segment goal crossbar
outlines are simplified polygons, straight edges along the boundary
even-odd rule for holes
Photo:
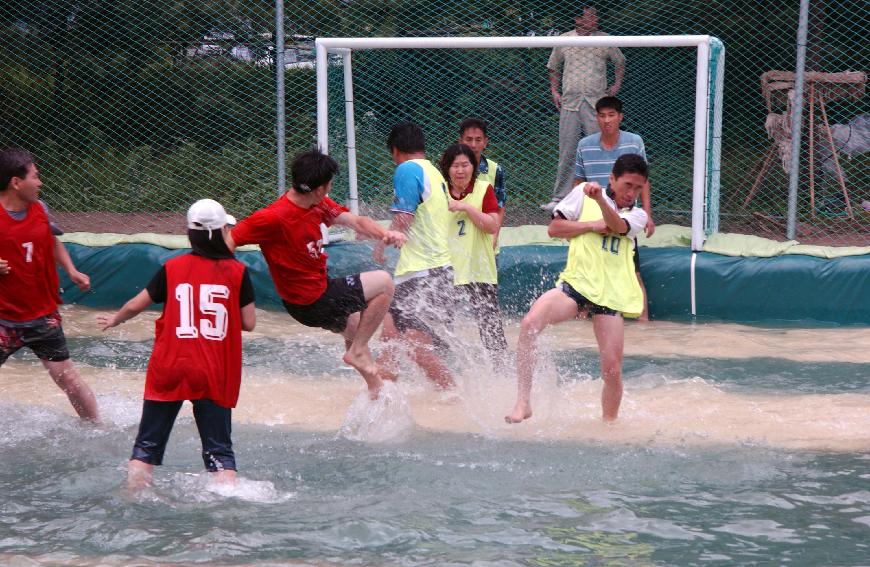
[[[476,49],[578,47],[694,47],[697,53],[693,150],[692,203],[692,250],[700,250],[704,241],[705,199],[708,161],[706,155],[709,123],[709,63],[711,42],[716,38],[708,35],[607,36],[468,37],[338,38],[319,38],[315,40],[317,94],[317,140],[321,150],[328,153],[328,108],[327,87],[328,53],[337,53],[343,57],[346,117],[347,121],[349,186],[350,209],[358,213],[358,189],[356,174],[355,131],[353,113],[353,90],[351,54],[355,50],[398,49],[410,50],[421,49]]]

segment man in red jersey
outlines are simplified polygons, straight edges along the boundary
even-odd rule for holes
[[[240,388],[242,355],[241,330],[252,331],[256,321],[253,286],[246,267],[234,258],[225,241],[229,228],[235,221],[218,202],[207,198],[192,204],[187,215],[189,237],[193,252],[168,260],[147,286],[113,315],[98,315],[97,320],[105,331],[131,318],[153,303],[164,303],[163,313],[156,323],[154,348],[147,369],[142,417],[128,468],[128,487],[135,490],[150,484],[154,465],[161,465],[165,449],[172,427],[184,400],[190,400],[202,444],[202,457],[206,468],[218,482],[235,482],[236,464],[231,438],[231,413],[237,402]]]
[[[356,369],[365,380],[371,397],[376,398],[382,385],[382,380],[368,346],[369,341],[386,314],[392,300],[394,288],[390,273],[381,270],[370,271],[339,278],[327,278],[327,259],[320,224],[330,226],[335,224],[351,228],[359,235],[380,240],[400,248],[407,238],[403,233],[386,229],[370,218],[353,214],[328,197],[338,165],[331,157],[316,149],[297,155],[291,167],[292,187],[271,205],[254,213],[234,227],[228,239],[230,249],[247,244],[259,244],[267,263],[277,291],[290,315],[305,326],[322,328],[343,335],[347,349],[342,360]]]
[[[31,154],[22,149],[11,148],[0,151],[0,286],[0,366],[16,351],[26,346],[35,353],[58,386],[64,391],[78,415],[83,419],[95,422],[99,419],[97,402],[93,392],[72,365],[58,309],[61,302],[56,262],[65,270],[74,284],[84,291],[90,288],[90,278],[76,269],[68,252],[56,236],[64,233],[50,220],[47,206],[38,198],[42,182]]]

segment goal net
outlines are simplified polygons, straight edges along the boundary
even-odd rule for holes
[[[604,55],[616,48],[624,58],[624,76],[617,96],[624,103],[622,129],[642,135],[651,169],[653,216],[657,224],[670,223],[693,227],[693,247],[699,250],[705,235],[717,230],[719,150],[721,135],[721,101],[724,48],[714,37],[687,36],[581,36],[373,38],[321,38],[317,40],[317,142],[340,162],[343,173],[334,185],[333,198],[347,201],[353,210],[379,218],[387,218],[392,196],[392,163],[384,142],[392,125],[406,120],[420,124],[426,134],[428,158],[436,164],[444,148],[458,139],[460,121],[471,116],[483,119],[488,125],[489,146],[484,153],[506,170],[507,225],[547,223],[548,216],[539,206],[551,200],[559,155],[559,113],[551,97],[547,64],[554,47],[596,49]],[[607,63],[607,85],[616,81],[616,65]]]

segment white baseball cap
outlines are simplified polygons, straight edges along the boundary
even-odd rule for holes
[[[228,215],[221,204],[212,199],[202,199],[195,202],[189,209],[187,213],[187,224],[189,229],[200,230],[215,230],[220,229],[227,224],[232,225],[236,224],[236,220],[232,215]]]

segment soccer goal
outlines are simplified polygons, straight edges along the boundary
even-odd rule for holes
[[[334,189],[337,196],[345,194],[351,210],[377,214],[386,210],[391,194],[391,168],[384,142],[391,125],[408,120],[419,123],[427,134],[427,154],[435,163],[444,147],[458,138],[457,126],[463,117],[477,116],[489,122],[490,147],[486,153],[507,168],[509,212],[537,210],[537,202],[549,200],[558,154],[558,113],[549,97],[546,62],[553,47],[620,48],[627,60],[625,78],[618,96],[625,102],[623,129],[640,133],[646,142],[653,186],[653,211],[658,223],[692,224],[692,248],[699,251],[707,234],[718,231],[719,173],[724,45],[716,38],[704,35],[675,36],[426,37],[384,38],[320,38],[315,41],[317,90],[317,140],[323,151],[346,145],[346,156],[333,153],[348,173]]]

